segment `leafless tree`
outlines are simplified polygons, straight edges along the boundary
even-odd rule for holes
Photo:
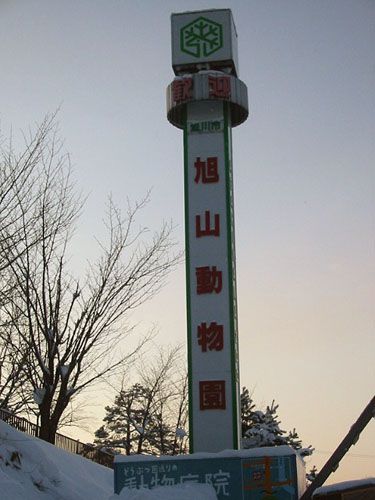
[[[189,399],[188,388],[188,375],[185,369],[183,375],[178,378],[174,385],[175,391],[173,416],[174,414],[175,429],[172,447],[172,455],[188,453],[188,403]]]
[[[24,251],[27,245],[31,245],[41,237],[37,230],[39,226],[35,223],[38,216],[37,202],[42,193],[38,188],[38,179],[42,168],[45,164],[48,156],[52,160],[53,155],[49,149],[52,144],[56,145],[55,135],[56,133],[55,114],[47,116],[34,132],[30,131],[28,137],[24,136],[25,146],[20,154],[15,153],[12,137],[8,142],[2,141],[0,147],[0,273]],[[29,237],[26,242],[23,236],[26,228]],[[51,142],[50,138],[51,134],[54,138]]]
[[[127,454],[140,453],[171,455],[186,453],[187,445],[187,381],[186,370],[181,369],[181,348],[164,349],[160,347],[153,351],[152,360],[148,357],[143,359],[135,383],[130,383],[125,377],[122,381],[121,390],[117,393],[113,405],[106,407],[105,425],[98,429],[96,433],[96,443],[101,446],[105,446],[115,451],[121,451]]]
[[[25,407],[26,402],[30,402],[30,394],[25,383],[25,374],[22,369],[27,355],[27,346],[22,340],[13,337],[11,324],[5,316],[2,308],[16,292],[14,288],[14,281],[6,271],[21,256],[25,253],[26,249],[41,240],[43,236],[40,232],[40,226],[36,223],[38,219],[41,199],[43,192],[38,181],[45,163],[45,158],[52,155],[49,149],[51,143],[50,136],[55,137],[55,114],[47,116],[34,132],[29,132],[28,137],[24,136],[25,144],[21,153],[17,154],[14,149],[12,137],[8,142],[1,140],[0,149],[0,407],[10,409],[16,412]]]
[[[25,350],[22,345],[17,345],[10,336],[10,330],[3,324],[0,339],[0,408],[10,410],[14,413],[16,413],[24,409],[27,403],[31,401],[29,391],[25,390],[25,377],[22,371],[23,363],[25,359]]]
[[[182,358],[182,351],[180,346],[165,349],[159,347],[153,357],[153,361],[142,361],[139,373],[140,383],[148,389],[148,400],[146,405],[143,426],[144,432],[141,437],[146,436],[151,444],[155,445],[161,455],[169,454],[173,455],[186,452],[187,440],[188,379]],[[151,420],[153,415],[153,426],[147,431],[147,422]],[[138,443],[142,445],[141,438]]]
[[[37,144],[40,150],[36,156],[39,163],[38,175],[33,177],[29,194],[14,197],[19,215],[15,222],[18,244],[13,248],[2,246],[0,250],[3,264],[3,280],[11,285],[12,293],[3,293],[5,299],[1,301],[1,323],[7,326],[7,341],[14,353],[22,344],[22,374],[28,379],[24,389],[32,393],[40,419],[40,438],[52,442],[64,413],[73,399],[91,385],[121,367],[133,357],[145,340],[143,335],[133,349],[126,348],[124,341],[130,329],[125,323],[128,313],[157,293],[169,272],[179,260],[179,255],[172,255],[171,225],[163,224],[160,230],[149,237],[146,229],[137,229],[135,224],[136,216],[146,203],[147,199],[133,206],[128,205],[125,217],[110,199],[106,219],[107,241],[99,243],[101,255],[95,263],[90,264],[84,277],[73,277],[69,269],[69,250],[72,244],[72,236],[82,204],[73,189],[68,156],[61,153],[61,146],[50,123],[50,128]],[[33,222],[33,229],[30,233],[30,218]]]

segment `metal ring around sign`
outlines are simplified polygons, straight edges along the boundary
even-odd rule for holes
[[[208,70],[197,73],[181,76],[174,79],[167,88],[167,117],[170,123],[183,130],[186,106],[189,102],[218,100],[230,102],[230,110],[231,126],[235,127],[244,122],[247,118],[249,113],[248,108],[248,100],[247,87],[241,80],[234,76],[218,71],[212,71]]]

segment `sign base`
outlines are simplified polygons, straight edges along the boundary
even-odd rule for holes
[[[305,473],[305,468],[303,460],[293,449],[287,446],[256,448],[248,450],[228,450],[218,453],[199,453],[187,455],[155,457],[142,455],[116,456],[114,465],[115,493],[119,494],[122,488],[138,489],[143,488],[152,489],[159,486],[171,486],[188,482],[209,484],[213,486],[219,500],[298,500],[304,491],[306,486]]]

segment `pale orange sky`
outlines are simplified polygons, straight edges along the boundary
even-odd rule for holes
[[[183,247],[183,174],[181,133],[168,124],[165,114],[165,88],[173,77],[170,52],[170,13],[179,11],[231,7],[239,36],[240,77],[249,87],[250,119],[233,133],[234,178],[241,371],[241,384],[249,387],[258,406],[267,405],[274,399],[280,404],[279,414],[284,430],[296,428],[304,443],[317,449],[309,463],[322,466],[374,393],[375,262],[374,247],[375,180],[374,167],[375,97],[374,33],[375,2],[363,0],[340,0],[305,2],[297,0],[202,1],[100,0],[19,0],[0,4],[0,38],[2,50],[0,113],[2,131],[24,129],[61,105],[60,127],[71,155],[78,187],[90,194],[77,238],[73,263],[93,255],[92,244],[109,190],[120,203],[128,197],[136,201],[152,186],[152,201],[143,218],[152,229],[171,217],[177,226],[176,238]],[[133,317],[142,321],[141,332],[157,323],[161,343],[186,341],[184,270],[181,265],[160,295]],[[373,421],[329,482],[375,476],[375,426]],[[92,428],[99,427],[103,408],[97,408]]]

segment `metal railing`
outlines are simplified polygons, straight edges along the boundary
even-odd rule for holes
[[[60,433],[56,433],[55,438],[55,446],[69,452],[80,455],[97,463],[113,469],[114,455],[103,450],[91,444],[86,444],[68,437]],[[0,408],[0,419],[2,420],[16,429],[35,437],[39,436],[40,427],[23,417],[16,416],[7,410]]]

